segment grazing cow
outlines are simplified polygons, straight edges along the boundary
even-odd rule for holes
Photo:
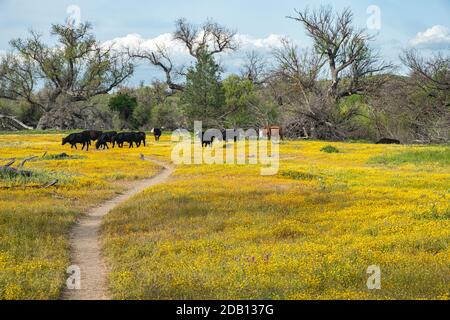
[[[93,141],[97,141],[103,133],[102,131],[90,130],[88,130],[81,133],[86,134],[90,137],[90,142]],[[92,144],[90,143],[89,143],[90,145]]]
[[[210,137],[203,132],[201,134],[200,131],[197,135],[200,139],[202,142],[202,147],[206,147],[208,146],[212,147],[215,137],[213,136]]]
[[[274,135],[275,137],[278,133],[278,135],[281,141],[282,140],[284,139],[282,127],[278,126],[267,126],[261,130],[262,132],[261,136],[263,137],[267,137],[268,140],[271,140]]]
[[[400,141],[395,139],[384,138],[382,139],[375,144],[396,144],[400,145],[401,143]]]
[[[68,136],[62,140],[62,145],[71,144],[71,148],[73,149],[73,148],[77,149],[77,144],[83,144],[82,151],[86,146],[86,151],[88,151],[91,140],[91,139],[90,135],[86,132],[81,132],[83,133],[75,133]]]
[[[139,133],[134,133],[135,137],[135,142],[138,148],[140,147],[142,143],[146,146],[146,133],[144,132],[137,132]]]
[[[138,148],[139,148],[143,142],[145,146],[146,144],[146,134],[143,132],[135,133],[137,132],[134,132],[130,133],[120,133],[116,135],[113,139],[113,147],[114,149],[116,142],[119,148],[123,148],[125,142],[129,143],[129,148],[133,148],[135,143]]]
[[[132,148],[135,138],[133,133],[118,133],[113,139],[113,149],[115,146],[115,144],[117,144],[119,148],[123,148],[125,142],[129,143],[129,148]]]
[[[96,145],[96,149],[99,150],[100,148],[105,149],[109,149],[109,147],[107,143],[113,143],[113,140],[114,138],[117,134],[118,133],[114,131],[112,132],[107,132],[102,134],[98,139]]]
[[[159,128],[154,128],[152,132],[153,132],[155,139],[155,141],[158,141],[156,142],[160,141],[160,137],[162,136],[162,130]]]

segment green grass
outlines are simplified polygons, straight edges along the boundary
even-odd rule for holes
[[[418,165],[423,164],[429,164],[450,165],[450,148],[445,148],[447,149],[441,150],[411,151],[394,154],[384,155],[371,158],[370,161],[372,163],[388,165],[391,164],[395,165],[406,164],[414,164]]]

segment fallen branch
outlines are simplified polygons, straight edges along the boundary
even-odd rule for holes
[[[23,168],[24,164],[27,162],[37,158],[37,156],[32,156],[34,157],[30,157],[23,160],[18,167],[19,168]]]
[[[11,128],[11,129],[13,128],[17,130],[23,129],[28,130],[32,130],[35,128],[28,126],[15,118],[15,117],[2,114],[0,114],[0,120],[6,119],[12,122],[13,123],[7,126]]]
[[[2,167],[8,168],[17,161],[14,159],[13,159],[5,165]],[[1,166],[0,168],[2,168]]]
[[[56,185],[59,181],[57,180],[55,180],[51,182],[50,183],[39,186],[20,186],[4,187],[0,187],[0,190],[4,190],[19,189],[46,189]]]
[[[54,180],[54,181],[42,186],[36,187],[33,188],[40,189],[44,189],[49,188],[56,185],[59,181],[58,180]]]

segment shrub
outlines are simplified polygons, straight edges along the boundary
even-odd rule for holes
[[[329,153],[340,153],[339,149],[338,149],[335,147],[330,145],[328,146],[327,146],[321,149],[322,152]]]

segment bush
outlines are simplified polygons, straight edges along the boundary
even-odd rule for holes
[[[321,149],[322,152],[329,153],[340,153],[339,149],[335,148],[337,147],[332,146],[328,145],[330,146],[327,146]]]

